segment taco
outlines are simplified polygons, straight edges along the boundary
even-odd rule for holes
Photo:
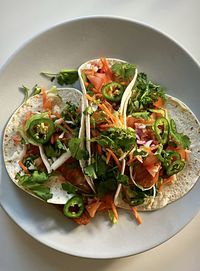
[[[53,87],[48,91],[42,89],[42,93],[34,96],[30,98],[17,109],[10,119],[4,131],[3,146],[3,150],[5,165],[11,180],[21,189],[34,196],[49,203],[60,204],[64,204],[71,197],[65,190],[66,183],[70,183],[74,184],[86,193],[91,191],[91,190],[84,177],[80,168],[78,159],[82,167],[84,163],[83,159],[87,155],[84,150],[84,135],[85,131],[84,124],[84,118],[82,114],[82,93],[76,89],[70,88],[63,88],[59,89]]]
[[[78,71],[81,84],[84,96],[85,109],[84,112],[86,120],[86,145],[89,155],[88,164],[84,169],[85,176],[93,188],[94,193],[101,189],[101,186],[108,187],[110,186],[106,183],[105,178],[109,183],[114,177],[114,182],[112,185],[112,190],[115,191],[116,181],[116,174],[121,174],[124,165],[123,156],[126,151],[127,147],[124,140],[132,141],[135,140],[130,129],[129,135],[124,133],[123,105],[135,82],[137,75],[137,69],[134,64],[130,64],[122,60],[109,58],[101,58],[97,59],[91,60],[81,65]],[[115,171],[119,172],[109,172],[113,167],[113,161],[110,160],[114,160],[117,167]],[[118,138],[118,143],[113,142]]]
[[[127,178],[128,182],[119,184],[115,197],[115,205],[122,208],[143,211],[149,211],[161,208],[185,195],[194,185],[200,175],[200,147],[199,142],[200,128],[198,120],[188,107],[179,100],[168,95],[165,95],[163,88],[147,79],[147,76],[143,73],[139,73],[137,79],[136,85],[129,94],[129,98],[124,103],[123,111],[126,116],[126,126],[134,129],[136,136],[136,142],[129,150],[129,152],[125,159],[126,163],[124,173]]]

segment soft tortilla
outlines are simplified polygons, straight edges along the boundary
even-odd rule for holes
[[[85,116],[86,142],[86,148],[89,154],[89,158],[88,162],[89,166],[91,163],[91,159],[92,155],[91,150],[91,146],[90,139],[91,141],[90,122],[90,115],[86,113]],[[127,87],[124,92],[122,98],[121,103],[119,107],[119,112],[124,118],[124,106],[123,106],[125,102],[129,96],[137,78],[137,67],[135,73],[135,74],[132,80]],[[82,70],[87,69],[89,68],[90,64],[99,63],[100,59],[93,59],[84,63],[80,66],[78,70],[79,78],[83,94],[87,94],[86,90],[82,76]],[[126,61],[118,59],[112,58],[106,58],[106,59],[110,65],[112,65],[116,63],[127,63]],[[87,181],[90,185],[93,191],[95,192],[95,186],[93,180],[89,177],[85,175],[85,177]],[[88,101],[84,95],[84,106],[86,109],[89,105]],[[123,170],[122,173],[123,175]]]
[[[8,122],[6,127],[4,131],[3,142],[3,152],[5,165],[8,173],[12,181],[19,187],[26,192],[37,198],[41,200],[42,199],[38,197],[18,184],[18,182],[15,178],[15,176],[21,169],[18,162],[23,156],[24,148],[22,145],[15,145],[12,139],[16,132],[17,128],[21,126],[24,117],[26,113],[30,111],[35,112],[42,112],[42,95],[36,95],[30,98],[29,98],[27,102],[22,104],[15,112],[12,116]],[[68,194],[63,190],[59,181],[54,178],[53,182],[51,181],[47,183],[50,188],[50,192],[53,193],[53,197],[47,201],[50,203],[59,204],[65,204],[68,198]],[[59,88],[59,94],[63,101],[63,107],[66,102],[70,102],[78,106],[82,106],[83,102],[82,101],[82,94],[80,91],[73,88]],[[79,137],[83,138],[84,130],[84,125],[82,125],[79,133]],[[82,115],[81,124],[84,124],[83,116]]]
[[[136,206],[137,210],[142,211],[150,211],[158,209],[163,207],[172,202],[177,200],[182,197],[191,190],[197,181],[200,175],[200,125],[198,120],[189,108],[182,102],[176,98],[169,96],[166,103],[166,109],[168,110],[170,118],[174,119],[178,131],[184,133],[190,138],[191,142],[189,159],[186,164],[186,165],[182,171],[176,175],[177,179],[173,184],[164,186],[161,192],[158,193],[153,201],[151,197],[146,200],[144,204]],[[123,201],[121,191],[122,188],[120,184],[116,193],[115,198],[115,204],[119,207],[129,209],[129,205]]]

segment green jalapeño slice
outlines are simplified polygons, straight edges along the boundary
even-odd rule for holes
[[[70,218],[76,218],[81,216],[84,210],[84,206],[83,199],[79,196],[73,196],[72,198],[68,200],[64,207],[64,215]]]
[[[28,132],[31,137],[36,143],[43,144],[47,143],[50,139],[55,130],[54,124],[52,120],[47,118],[43,118],[39,119],[36,119],[31,122],[29,127]]]
[[[102,94],[105,99],[112,102],[118,102],[120,101],[124,91],[124,87],[120,84],[116,82],[110,82],[112,83],[105,84],[102,88]]]
[[[168,140],[169,130],[169,124],[167,119],[163,117],[156,119],[155,123],[154,124],[154,129],[157,140],[164,145],[165,144],[166,144]]]

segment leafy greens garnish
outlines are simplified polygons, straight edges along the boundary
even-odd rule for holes
[[[50,188],[44,185],[48,181],[48,177],[46,173],[44,172],[42,172],[34,171],[32,175],[30,175],[26,174],[21,176],[17,175],[16,177],[18,180],[19,185],[23,186],[24,188],[29,190],[39,197],[46,201],[51,198],[52,198],[52,193],[50,193]]]
[[[175,141],[176,143],[181,145],[184,149],[189,149],[191,142],[188,136],[185,135],[181,133],[178,133],[176,127],[175,121],[172,118],[170,121],[170,133],[172,137]]]
[[[125,152],[129,150],[135,145],[136,139],[135,131],[131,128],[126,128],[128,129],[123,128],[119,128],[115,127],[117,128],[111,128],[109,129],[105,132],[95,139],[93,139],[99,143],[97,144],[99,144],[104,147],[108,147],[115,151],[122,150],[120,151]]]
[[[87,160],[88,158],[88,152],[80,147],[81,141],[81,139],[79,138],[71,138],[69,141],[68,146],[73,158],[77,159],[78,160]]]
[[[67,85],[75,83],[78,79],[78,71],[73,69],[69,70],[70,69],[64,69],[57,73],[43,72],[41,72],[41,75],[45,75],[43,76],[50,78],[50,79],[52,83],[55,79],[59,85],[64,86],[62,85]]]
[[[78,190],[78,188],[69,182],[65,182],[67,183],[63,183],[62,186],[63,190],[67,191],[68,194],[76,194],[76,193]]]
[[[27,87],[23,85],[21,85],[23,86],[18,89],[23,92],[24,96],[23,102],[21,103],[24,103],[31,97],[37,94],[40,94],[41,90],[41,86],[40,88],[37,84],[31,89],[31,94],[30,92],[29,94],[30,90],[28,87]]]
[[[163,100],[165,100],[165,92],[163,88],[159,85],[154,84],[153,82],[147,79],[147,75],[143,73],[139,73],[137,78],[136,85],[132,93],[132,96],[129,103],[128,108],[128,114],[130,115],[133,113],[147,110],[148,109],[153,108],[153,104],[157,101],[159,97]]]
[[[135,73],[136,66],[132,64],[126,63],[117,63],[113,64],[111,68],[112,70],[112,71],[116,77],[122,81],[131,81]]]

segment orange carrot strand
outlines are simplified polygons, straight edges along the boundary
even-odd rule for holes
[[[138,224],[142,224],[142,220],[136,208],[135,207],[131,207],[131,210]]]

